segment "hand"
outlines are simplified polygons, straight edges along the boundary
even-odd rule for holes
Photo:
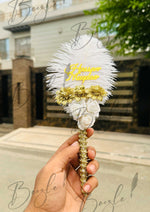
[[[84,206],[84,204],[88,196],[84,197],[81,192],[80,179],[78,172],[74,170],[79,166],[78,154],[79,152],[78,135],[77,133],[71,137],[64,143],[60,147],[43,168],[41,169],[36,178],[34,190],[31,200],[25,212],[81,212]],[[87,166],[87,172],[91,175],[95,174],[99,167],[98,162],[94,159],[96,155],[96,150],[92,147],[88,147],[88,156],[91,160]],[[91,176],[87,181],[83,187],[84,191],[89,194],[98,186],[98,181],[95,176]],[[87,130],[87,136],[89,137],[93,134],[94,130],[91,128]]]

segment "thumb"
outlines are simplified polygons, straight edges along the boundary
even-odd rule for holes
[[[70,161],[75,157],[76,157],[76,156],[79,151],[80,146],[79,145],[78,141],[75,141],[73,144],[65,148],[61,151],[55,156],[56,158],[55,157],[56,166],[63,169],[64,168],[65,168]]]

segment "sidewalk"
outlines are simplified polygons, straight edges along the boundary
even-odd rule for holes
[[[110,160],[125,162],[133,163],[137,164],[150,165],[150,136],[148,135],[129,134],[125,133],[109,132],[99,131],[95,131],[93,136],[89,140],[88,145],[91,145],[95,147],[97,151],[97,157],[100,158]],[[19,151],[22,149],[25,151],[32,151],[39,152],[37,151],[44,152],[55,151],[67,138],[77,132],[77,130],[73,129],[66,128],[50,127],[35,126],[35,127],[24,129],[26,128],[21,128],[14,131],[0,138],[0,146],[4,148],[11,148],[15,149]]]
[[[144,212],[150,212],[150,136],[119,133],[96,131],[93,136],[89,140],[89,145],[93,145],[97,151],[97,159],[100,164],[100,168],[96,175],[99,182],[99,186],[92,194],[87,202],[83,212]],[[40,169],[42,168],[58,147],[62,143],[71,135],[75,133],[75,130],[62,128],[48,127],[42,127],[36,126],[36,127],[25,129],[18,129],[0,138],[0,200],[2,200],[0,206],[0,211],[5,212],[23,212],[29,201],[34,185],[35,178]],[[23,190],[18,188],[21,184],[21,182],[23,187],[27,188],[30,193],[29,198],[26,199],[27,195],[27,190]],[[13,196],[17,188],[17,197],[12,206]]]
[[[0,124],[0,137],[5,135],[6,134],[11,133],[9,132],[13,131],[13,124],[12,124],[2,123],[4,124]]]

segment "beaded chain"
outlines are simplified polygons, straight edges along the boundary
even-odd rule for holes
[[[87,150],[87,134],[86,130],[80,130],[79,133],[79,139],[78,141],[80,145],[79,157],[80,159],[79,158],[80,164],[80,173],[81,189],[82,187],[83,189],[83,185],[86,183],[87,179],[87,171],[86,169],[88,161]],[[82,192],[85,196],[86,194],[86,192],[82,189]]]

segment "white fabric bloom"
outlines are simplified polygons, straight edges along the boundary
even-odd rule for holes
[[[78,123],[78,128],[82,130],[84,130],[88,128],[92,127],[95,121],[95,118],[92,113],[87,113],[85,114],[79,118]]]
[[[77,101],[73,101],[73,102],[69,104],[68,109],[69,107],[69,113],[71,113],[71,116],[72,114],[74,120],[78,121],[79,118],[86,113],[86,105],[85,100],[82,100],[78,102]]]
[[[94,114],[95,117],[99,117],[100,107],[97,101],[96,100],[88,99],[87,104],[86,102],[87,106],[87,111],[91,113],[95,113]]]
[[[100,107],[97,101],[90,98],[90,99],[86,100],[88,101],[82,99],[82,100],[78,101],[80,102],[75,101],[75,100],[66,107],[66,111],[72,115],[74,120],[78,121],[78,125],[79,129],[83,130],[93,126],[97,117],[99,117]]]

